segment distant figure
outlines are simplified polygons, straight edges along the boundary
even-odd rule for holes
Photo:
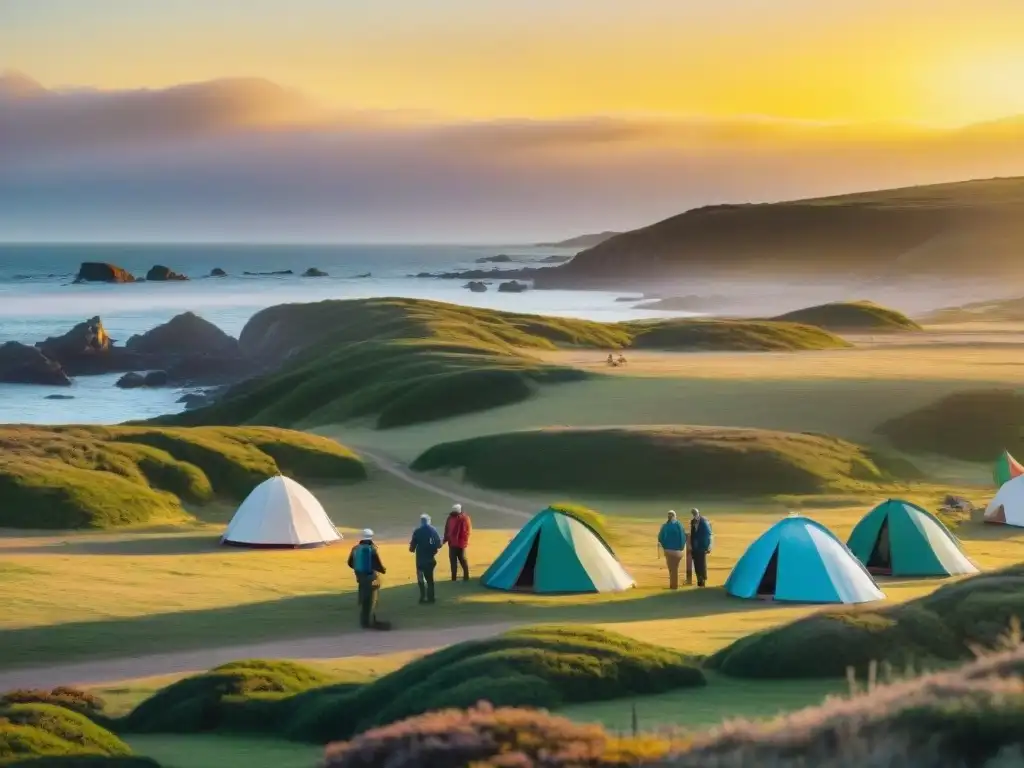
[[[669,573],[670,589],[674,590],[678,589],[678,577],[680,564],[684,556],[687,537],[683,525],[677,518],[677,514],[674,510],[670,510],[667,515],[667,521],[662,525],[658,537],[658,545],[664,552],[666,563]]]
[[[619,354],[617,361],[617,364],[621,366],[626,364],[626,359],[623,355]]]
[[[366,528],[362,533],[362,538],[353,548],[348,559],[348,566],[355,572],[358,588],[358,599],[360,610],[360,625],[366,629],[390,629],[390,624],[376,620],[376,610],[381,583],[378,574],[385,574],[386,570],[382,563],[376,546],[373,541],[374,534],[372,530]]]
[[[614,367],[617,365],[614,358],[613,354],[609,353],[607,359],[607,365]]]
[[[712,531],[710,523],[700,513],[695,507],[691,512],[690,536],[693,564],[697,579],[697,586],[702,588],[706,586],[707,576],[707,556],[712,546]]]
[[[432,525],[430,516],[423,513],[420,517],[420,525],[414,530],[410,542],[409,551],[415,553],[416,572],[420,595],[419,604],[435,603],[435,590],[434,573],[436,565],[436,555],[442,544],[441,537]]]
[[[471,530],[471,522],[469,516],[464,513],[460,504],[455,504],[446,522],[444,536],[442,544],[448,543],[452,582],[457,581],[458,566],[461,565],[464,581],[468,581],[469,577],[468,568],[465,551],[468,546]]]

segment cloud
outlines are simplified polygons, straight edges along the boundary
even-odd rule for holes
[[[1024,174],[1024,122],[1011,120],[949,132],[910,126],[854,126],[801,123],[757,118],[728,120],[603,117],[558,121],[513,120],[452,124],[388,113],[327,114],[298,94],[262,80],[222,80],[151,91],[64,93],[35,88],[23,78],[0,77],[0,239],[125,239],[536,240],[584,231],[635,227],[698,205],[727,201],[762,201],[975,177]]]

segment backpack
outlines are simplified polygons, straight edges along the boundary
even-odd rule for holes
[[[373,549],[372,545],[366,544],[359,544],[354,551],[353,564],[353,569],[357,575],[369,575],[373,573]]]

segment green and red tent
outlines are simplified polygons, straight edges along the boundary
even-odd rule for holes
[[[1024,467],[1007,452],[1004,450],[993,468],[993,478],[998,488],[1013,478],[1024,475]]]

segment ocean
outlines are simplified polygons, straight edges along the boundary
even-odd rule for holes
[[[521,294],[468,292],[463,281],[408,277],[417,273],[536,266],[539,259],[551,255],[572,255],[573,251],[517,246],[272,245],[17,245],[0,245],[0,343],[11,340],[33,343],[65,332],[76,323],[99,314],[112,338],[122,343],[186,310],[194,311],[236,337],[250,317],[263,308],[284,303],[386,296],[431,299],[478,307],[597,320],[608,322],[668,316],[665,312],[633,309],[630,303],[615,300],[635,293],[555,290],[531,291]],[[179,411],[182,389],[119,390],[114,385],[118,375],[78,378],[71,389],[0,384],[0,423],[116,423]],[[112,262],[141,277],[157,263],[193,278],[186,282],[76,285],[72,283],[81,262]],[[476,259],[501,253],[511,256],[515,261],[498,264],[478,264]],[[270,272],[291,269],[293,276],[245,276],[243,272]],[[300,274],[312,266],[328,273],[328,277],[304,278]],[[228,277],[206,278],[215,267],[227,271]],[[71,395],[73,399],[46,399],[58,395]]]

